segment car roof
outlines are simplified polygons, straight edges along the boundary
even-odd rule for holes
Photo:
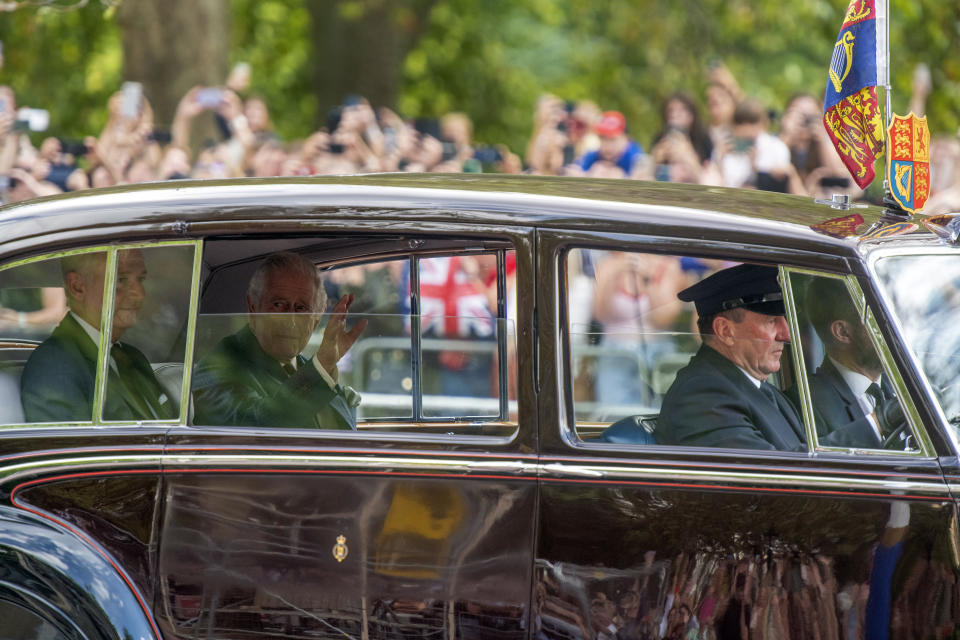
[[[744,238],[777,238],[788,246],[847,255],[857,254],[857,245],[880,230],[900,224],[891,235],[926,233],[919,225],[886,216],[882,208],[871,206],[840,211],[810,198],[752,190],[644,181],[481,174],[376,174],[356,176],[158,182],[69,193],[0,207],[0,248],[7,242],[51,232],[119,226],[135,227],[181,225],[181,232],[191,224],[203,221],[286,220],[337,215],[344,218],[380,218],[519,225],[648,234],[660,233],[706,239],[724,233],[730,241],[745,233]]]

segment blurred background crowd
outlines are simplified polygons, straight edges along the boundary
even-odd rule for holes
[[[674,92],[661,104],[659,128],[647,131],[634,129],[620,110],[588,100],[568,101],[556,95],[542,94],[532,106],[530,133],[525,149],[512,149],[500,142],[475,140],[470,115],[453,111],[438,118],[411,118],[352,94],[327,114],[326,124],[304,139],[284,140],[273,125],[274,114],[265,98],[250,91],[251,66],[237,63],[221,86],[195,86],[181,97],[171,124],[157,122],[143,84],[127,82],[109,98],[107,125],[81,139],[59,137],[49,129],[50,112],[18,104],[14,87],[0,85],[0,187],[7,202],[80,189],[173,179],[330,175],[378,172],[486,172],[652,180],[750,188],[827,198],[836,193],[877,200],[881,192],[863,193],[850,178],[822,125],[821,98],[802,92],[774,105],[745,94],[733,74],[723,64],[712,64],[707,71],[702,95]],[[960,209],[960,139],[943,135],[932,142],[932,194],[927,213]],[[920,64],[914,71],[910,109],[922,114],[931,86],[929,71]],[[213,124],[204,128],[193,125],[199,118]]]

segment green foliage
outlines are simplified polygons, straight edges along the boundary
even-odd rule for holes
[[[441,0],[435,8],[426,34],[408,57],[401,107],[409,115],[432,115],[454,106],[473,116],[479,141],[506,141],[515,149],[522,149],[529,134],[535,98],[546,91],[568,99],[591,98],[603,108],[624,110],[635,136],[646,145],[660,127],[662,101],[678,89],[702,99],[708,63],[721,60],[734,72],[746,94],[757,96],[774,110],[782,110],[788,97],[800,91],[822,96],[829,58],[846,9],[847,0],[809,0],[787,4],[776,0],[678,0],[668,3],[649,0],[522,0],[510,1]],[[960,96],[960,60],[950,48],[960,34],[960,5],[932,0],[891,0],[892,79],[895,111],[905,112],[909,100],[913,67],[923,60],[933,71],[934,91],[927,104],[932,131],[955,131],[959,120],[955,107]]]
[[[18,105],[48,109],[50,113],[50,131],[57,135],[75,137],[99,133],[107,119],[106,103],[109,97],[121,85],[122,61],[121,35],[113,16],[115,11],[98,3],[92,3],[81,9],[66,11],[49,9],[23,8],[9,14],[0,14],[0,38],[4,45],[4,65],[0,73],[0,83],[10,85],[16,93]],[[34,134],[35,143],[43,134]]]
[[[310,30],[310,16],[301,0],[231,0],[233,22],[231,31],[232,45],[230,56],[231,62],[245,61],[250,63],[252,70],[250,91],[265,98],[271,112],[271,118],[278,134],[285,139],[303,138],[311,134],[316,118],[316,101],[312,93],[310,74],[311,65],[328,63],[311,59]]]
[[[673,90],[685,90],[702,100],[708,62],[720,59],[729,66],[747,93],[759,97],[774,109],[782,109],[788,96],[800,91],[821,95],[826,79],[826,67],[848,0],[810,0],[788,3],[777,0],[496,0],[435,0],[420,35],[404,62],[402,87],[397,106],[405,117],[436,116],[451,110],[464,111],[474,119],[478,142],[506,142],[515,150],[523,150],[531,130],[533,109],[537,96],[547,91],[569,99],[593,99],[604,109],[623,109],[637,138],[645,145],[659,128],[662,102]],[[52,132],[73,137],[98,132],[106,118],[106,98],[122,84],[121,34],[110,9],[92,2],[79,10],[62,12],[28,7],[0,15],[0,36],[6,48],[0,81],[15,88],[21,104],[50,109]],[[253,71],[251,90],[267,98],[277,131],[287,140],[308,135],[317,120],[317,103],[311,83],[313,65],[337,65],[339,60],[313,60],[309,11],[302,0],[229,0],[232,12],[230,61],[250,61]],[[906,112],[914,64],[924,61],[931,69],[934,88],[926,106],[933,132],[954,132],[960,124],[960,59],[953,46],[960,38],[960,4],[938,0],[891,0],[892,79],[895,111]],[[368,3],[387,0],[349,0],[338,5],[342,15],[364,21]],[[413,14],[410,3],[397,3],[398,11]]]

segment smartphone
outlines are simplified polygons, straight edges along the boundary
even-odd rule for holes
[[[767,172],[757,172],[755,185],[758,190],[769,191],[781,193],[788,193],[788,177],[776,177]]]
[[[458,151],[456,145],[452,143],[448,142],[442,142],[442,155],[441,162],[446,162],[456,157]]]
[[[88,152],[86,145],[83,141],[64,138],[60,138],[61,148],[62,153],[72,155],[76,157],[85,156]]]
[[[483,164],[491,164],[502,161],[502,158],[500,152],[496,147],[478,146],[475,148],[473,157]]]
[[[172,135],[171,131],[163,129],[154,129],[148,136],[148,140],[163,145],[169,144],[172,140]]]
[[[840,188],[845,189],[850,187],[850,179],[843,176],[822,176],[819,181],[819,185],[824,188]]]
[[[14,124],[14,130],[21,131],[41,132],[46,131],[49,125],[49,112],[44,109],[24,108],[17,110],[17,120]]]
[[[124,117],[131,120],[136,118],[139,115],[142,98],[142,84],[138,82],[124,82],[122,86],[122,103],[121,112]]]
[[[749,151],[755,144],[755,139],[751,138],[734,137],[734,148],[735,152],[740,153],[745,153]]]
[[[214,109],[218,107],[222,100],[222,89],[215,87],[206,87],[197,91],[195,98],[196,102],[201,106],[208,109]]]

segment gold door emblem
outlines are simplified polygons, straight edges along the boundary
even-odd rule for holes
[[[342,535],[338,535],[336,542],[332,550],[333,557],[339,562],[341,562],[347,557],[349,550],[346,544],[346,538]]]

